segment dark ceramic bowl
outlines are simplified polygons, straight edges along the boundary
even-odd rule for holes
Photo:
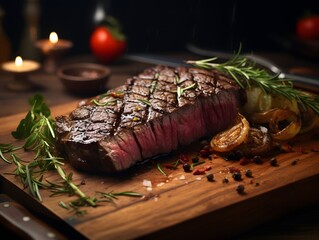
[[[65,65],[59,68],[57,72],[57,75],[61,80],[66,89],[71,92],[75,94],[87,95],[98,94],[102,92],[106,89],[106,83],[109,77],[111,72],[109,68],[105,66],[97,64],[91,63],[78,63],[74,64]]]

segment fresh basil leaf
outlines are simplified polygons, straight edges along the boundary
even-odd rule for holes
[[[35,123],[33,118],[31,112],[29,111],[24,119],[21,120],[16,130],[11,133],[14,138],[19,139],[24,139],[28,137],[30,135],[31,131],[32,128]]]

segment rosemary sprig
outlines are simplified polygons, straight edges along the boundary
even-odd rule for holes
[[[68,191],[71,193],[77,194],[80,198],[85,199],[86,203],[91,206],[96,206],[95,202],[89,197],[84,194],[71,180],[65,173],[61,166],[63,165],[62,158],[55,156],[55,123],[50,114],[51,114],[49,107],[46,104],[42,95],[36,94],[30,99],[31,109],[27,114],[25,118],[21,120],[16,130],[12,132],[14,138],[24,140],[23,148],[26,150],[30,150],[36,152],[33,161],[25,163],[14,153],[11,154],[12,161],[16,166],[14,174],[20,178],[25,188],[28,188],[33,196],[42,201],[42,198],[38,189],[49,187],[43,181],[44,174],[49,171],[55,169],[61,178],[72,191]],[[5,149],[12,151],[19,149],[8,145],[2,145],[1,150]]]
[[[97,196],[96,197],[92,199],[95,203],[104,202],[113,202],[118,199],[118,196],[137,197],[142,197],[145,195],[136,192],[130,191],[127,191],[123,192],[107,192],[109,193],[101,192],[96,192]],[[85,209],[84,211],[81,207],[87,206],[86,200],[82,198],[77,198],[79,199],[74,200],[67,204],[62,201],[59,202],[59,206],[67,210],[72,211],[75,215],[79,216],[83,215],[87,213]]]
[[[9,164],[14,163],[16,168],[12,173],[8,173],[16,176],[20,178],[24,188],[28,188],[31,194],[39,200],[42,201],[40,189],[47,189],[52,192],[51,196],[61,194],[67,194],[70,196],[77,195],[78,198],[68,203],[60,202],[59,205],[64,208],[72,211],[78,216],[87,213],[80,207],[96,207],[98,202],[105,201],[106,198],[117,199],[117,196],[123,196],[140,197],[144,194],[129,191],[125,192],[115,192],[105,193],[99,192],[99,197],[90,197],[81,191],[78,185],[72,181],[73,173],[66,174],[62,168],[64,164],[61,157],[55,156],[55,123],[50,114],[50,110],[44,101],[44,98],[40,95],[36,94],[30,101],[31,109],[27,114],[25,118],[21,120],[16,130],[12,134],[15,138],[24,140],[23,146],[15,146],[12,144],[0,144],[0,158]],[[22,149],[34,151],[35,155],[32,161],[24,162],[14,151]],[[61,180],[57,182],[44,181],[44,174],[54,169],[60,176]],[[114,93],[120,96],[121,93]],[[8,157],[3,154],[9,155]]]
[[[319,98],[311,95],[303,91],[293,88],[293,84],[289,79],[281,78],[277,75],[270,74],[267,70],[256,67],[255,63],[248,59],[239,55],[240,50],[239,52],[235,54],[233,58],[223,63],[216,63],[217,57],[201,60],[193,61],[191,60],[186,62],[200,68],[209,69],[215,69],[231,76],[241,88],[250,88],[252,85],[260,87],[264,92],[269,93],[281,95],[285,97],[290,100],[295,99],[305,110],[308,106],[310,108],[319,115]]]

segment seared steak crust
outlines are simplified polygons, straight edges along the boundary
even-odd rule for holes
[[[243,95],[239,87],[229,78],[215,71],[209,71],[201,69],[184,67],[174,68],[162,66],[158,66],[144,70],[144,72],[127,80],[126,84],[87,101],[87,103],[77,108],[68,115],[60,116],[56,118],[58,138],[58,145],[72,165],[86,171],[120,172],[127,169],[139,161],[176,150],[180,146],[186,146],[193,142],[222,130],[231,124],[237,113],[239,104]]]

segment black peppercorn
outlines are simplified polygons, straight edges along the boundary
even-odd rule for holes
[[[253,157],[253,162],[257,164],[262,164],[263,162],[262,158],[259,156],[257,155]]]
[[[294,159],[291,164],[292,165],[296,165],[298,161],[298,159]]]
[[[278,163],[276,158],[271,158],[270,161],[270,165],[273,166],[278,166]]]
[[[242,179],[242,177],[240,172],[234,172],[232,175],[233,179],[237,181],[243,180]]]
[[[199,160],[200,159],[196,156],[197,157],[193,157],[192,160],[193,163],[197,163]]]
[[[207,180],[211,182],[214,181],[214,175],[211,173],[206,175]]]
[[[185,172],[190,172],[191,168],[190,164],[186,163],[184,165],[183,163],[183,168]]]
[[[252,178],[252,172],[249,168],[247,171],[246,169],[245,176],[250,178],[251,176]]]
[[[244,185],[240,184],[239,184],[236,189],[236,190],[239,194],[243,194],[245,189]]]
[[[224,183],[228,183],[229,182],[228,178],[225,177],[225,179],[224,177],[222,182]]]

